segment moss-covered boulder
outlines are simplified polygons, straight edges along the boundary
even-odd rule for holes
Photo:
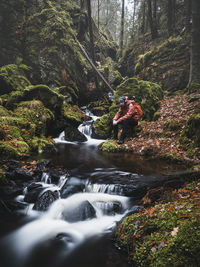
[[[49,88],[48,86],[44,85],[34,85],[36,86],[31,86],[27,88],[24,92],[24,97],[23,95],[24,100],[31,100],[36,99],[41,101],[44,105],[46,107],[56,114],[60,114],[61,112],[63,101],[64,99],[62,95],[60,95]]]
[[[182,135],[183,137],[184,135],[188,138],[192,139],[194,142],[196,146],[200,146],[200,113],[192,115],[189,119],[188,119],[186,123],[186,127]]]
[[[171,92],[173,92],[187,87],[189,76],[189,38],[186,36],[180,37],[176,37],[170,38],[162,43],[161,45],[153,47],[153,48],[144,54],[139,56],[137,62],[135,66],[135,73],[137,77],[141,79],[150,81],[155,82],[161,85],[164,90]]]
[[[27,78],[26,78],[24,73],[24,69],[28,69],[28,67],[26,65],[22,64],[18,65],[12,64],[8,65],[6,65],[0,68],[0,95],[11,93],[13,91],[20,91],[24,89],[25,87],[30,85],[30,83]]]
[[[152,120],[155,112],[159,109],[160,105],[160,102],[163,97],[163,92],[161,87],[157,84],[150,82],[139,80],[135,78],[128,78],[118,86],[115,92],[115,103],[119,104],[118,103],[119,97],[123,95],[127,95],[130,99],[134,96],[135,96],[136,103],[137,102],[141,105],[143,112],[143,119],[148,120]]]
[[[18,149],[14,147],[13,143],[5,142],[0,141],[0,157],[3,159],[14,158],[18,158],[20,155],[20,151],[18,151]]]
[[[4,107],[0,105],[0,116],[4,116],[3,117],[11,115],[10,114],[10,112]]]
[[[39,154],[46,153],[50,153],[55,150],[55,143],[52,138],[47,138],[43,137],[43,138],[34,137],[30,142],[30,144],[32,152],[38,153]]]
[[[103,143],[99,146],[99,149],[105,152],[113,152],[113,153],[117,152],[121,152],[126,150],[125,146],[123,145],[119,145],[115,142],[117,141],[111,140],[109,140]]]
[[[158,110],[160,106],[160,102],[163,96],[163,92],[160,86],[154,83],[139,80],[135,78],[128,78],[119,85],[114,93],[115,99],[112,105],[109,109],[109,113],[99,118],[94,122],[93,127],[93,137],[97,138],[104,139],[111,137],[112,129],[112,121],[116,112],[119,108],[118,100],[120,96],[125,95],[131,99],[134,95],[136,100],[141,106],[143,111],[143,119],[148,120],[152,120],[154,117],[154,113]]]
[[[163,267],[172,266],[188,266],[197,267],[200,259],[200,230],[199,211],[198,200],[191,201],[185,199],[184,201],[180,201],[159,205],[142,211],[137,214],[129,215],[118,228],[116,233],[117,243],[127,251],[129,256],[129,260],[133,263],[134,266],[147,266],[154,267],[165,266]]]
[[[110,113],[105,115],[104,115],[96,120],[94,121],[92,131],[92,138],[101,139],[106,139],[110,137],[111,136],[112,128],[112,120],[113,118]]]
[[[15,110],[14,109],[15,116],[22,117],[31,123],[36,125],[35,129],[35,133],[37,136],[44,135],[47,133],[49,127],[50,127],[54,120],[54,115],[49,109],[45,108],[45,107],[41,101],[37,100],[31,100],[33,101],[29,101],[21,102]]]
[[[68,123],[70,122],[73,126],[78,126],[85,120],[89,119],[89,117],[76,105],[72,105],[65,103],[64,102],[63,109],[63,113],[65,118]]]

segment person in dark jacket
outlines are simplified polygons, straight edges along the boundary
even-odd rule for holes
[[[114,138],[116,141],[118,138],[118,128],[119,124],[120,124],[122,128],[122,132],[120,138],[118,142],[118,144],[123,144],[129,128],[133,127],[138,125],[138,121],[139,117],[137,110],[134,106],[134,101],[132,100],[128,100],[128,97],[122,96],[119,99],[119,101],[120,107],[113,120]]]

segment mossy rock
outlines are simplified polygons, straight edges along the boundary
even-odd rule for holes
[[[175,121],[169,120],[165,122],[163,128],[164,131],[168,130],[171,131],[178,131],[181,127],[182,126]]]
[[[45,107],[41,101],[37,100],[33,100],[31,101],[27,101],[21,102],[15,110],[14,112],[16,116],[22,117],[31,123],[36,125],[35,133],[37,136],[44,135],[47,131],[48,126],[54,121],[54,115],[50,110]]]
[[[7,179],[6,178],[5,172],[0,168],[0,181]]]
[[[182,137],[184,137],[184,135],[189,138],[193,140],[197,146],[200,146],[200,113],[192,115],[189,119],[188,119],[186,123],[186,127],[183,133],[182,132]]]
[[[118,145],[116,141],[112,140],[109,140],[105,142],[100,145],[99,148],[101,150],[104,152],[113,152],[113,153],[125,151],[126,149],[127,148],[123,145]]]
[[[40,100],[44,105],[44,106],[48,108],[53,112],[60,115],[64,98],[62,95],[60,95],[49,88],[48,86],[44,85],[34,85],[36,86],[31,86],[27,87],[24,93],[23,99],[28,101],[29,100],[34,100],[32,99]]]
[[[9,116],[10,114],[10,112],[4,107],[0,105],[0,116],[1,116],[5,117],[3,116]]]
[[[72,124],[72,125],[76,126],[80,125],[83,121],[88,119],[88,116],[84,113],[81,110],[77,105],[72,105],[65,103],[63,105],[63,112],[64,118],[65,118],[67,122],[71,122]]]
[[[14,91],[12,92],[8,95],[8,97],[6,103],[6,107],[9,109],[14,109],[17,105],[19,102],[23,101],[24,97],[24,92],[22,91]]]
[[[171,266],[188,266],[197,267],[200,259],[200,223],[198,216],[200,210],[199,207],[194,204],[189,200],[185,200],[182,202],[169,203],[161,205],[157,205],[151,209],[147,209],[142,212],[127,217],[118,228],[116,232],[117,244],[128,251],[129,257],[134,266],[144,266],[157,267],[162,266],[166,267]],[[188,212],[188,207],[190,207],[190,212]]]
[[[161,87],[157,84],[150,82],[139,80],[135,78],[126,78],[125,81],[118,86],[115,92],[115,104],[118,104],[119,97],[123,95],[127,95],[130,100],[134,95],[135,97],[136,102],[137,102],[141,105],[143,112],[143,119],[148,120],[152,120],[155,112],[159,109],[160,105],[160,101],[162,100],[163,96],[163,92]]]
[[[25,129],[29,129],[31,128],[31,124],[26,119],[17,117],[5,116],[7,117],[0,117],[0,126],[6,125],[13,126],[14,126]]]
[[[187,87],[188,92],[191,93],[200,93],[200,83],[195,82],[191,82],[193,83],[190,83]]]
[[[162,86],[163,89],[171,93],[182,89],[187,87],[189,74],[189,36],[186,35],[184,36],[171,37],[159,45],[153,47],[143,55],[139,55],[135,67],[135,73],[139,79],[155,82]]]
[[[41,138],[35,137],[31,140],[30,145],[33,153],[34,152],[35,152],[39,154],[45,153],[49,153],[53,151],[54,151],[55,146],[55,142],[52,139],[48,138]]]
[[[110,137],[111,136],[112,128],[112,119],[114,118],[109,115],[111,114],[106,114],[94,121],[93,126],[93,130],[92,137],[95,138],[102,139],[106,139]]]
[[[23,70],[20,66],[13,64],[9,64],[11,65],[7,65],[0,68],[0,95],[10,93],[13,91],[22,90],[24,90],[24,88],[30,85],[30,83],[26,77],[25,78]]]
[[[17,149],[13,147],[13,146],[8,143],[2,142],[0,140],[0,157],[2,157],[4,159],[13,158],[17,158],[19,155]]]

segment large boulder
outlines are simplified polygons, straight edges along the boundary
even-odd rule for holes
[[[65,128],[65,140],[72,142],[76,141],[79,142],[83,142],[87,141],[87,140],[86,136],[79,131],[76,127],[72,126],[69,126]]]
[[[34,210],[42,211],[46,211],[53,202],[59,198],[59,195],[57,191],[51,191],[49,190],[45,192],[40,196],[39,197],[35,203],[33,207]]]
[[[66,198],[73,194],[80,193],[78,192],[83,192],[83,190],[85,187],[84,183],[80,180],[76,178],[72,177],[70,179],[66,181],[64,185],[62,187],[60,191],[61,198]]]
[[[89,219],[95,218],[96,216],[96,212],[94,208],[90,203],[91,202],[87,201],[88,200],[84,201],[78,205],[74,207],[72,208],[74,209],[68,210],[62,213],[64,219],[69,222],[73,222],[82,221]]]

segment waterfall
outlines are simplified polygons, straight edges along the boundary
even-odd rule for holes
[[[91,145],[98,145],[106,140],[103,140],[95,139],[91,137],[92,133],[92,125],[94,121],[99,117],[94,115],[93,114],[93,113],[84,106],[81,109],[85,114],[91,118],[90,120],[86,121],[84,121],[80,126],[79,124],[78,130],[83,134],[86,136],[87,140],[84,144]],[[57,143],[76,144],[77,146],[77,142],[72,142],[65,140],[65,135],[64,130],[58,137],[53,140]]]

